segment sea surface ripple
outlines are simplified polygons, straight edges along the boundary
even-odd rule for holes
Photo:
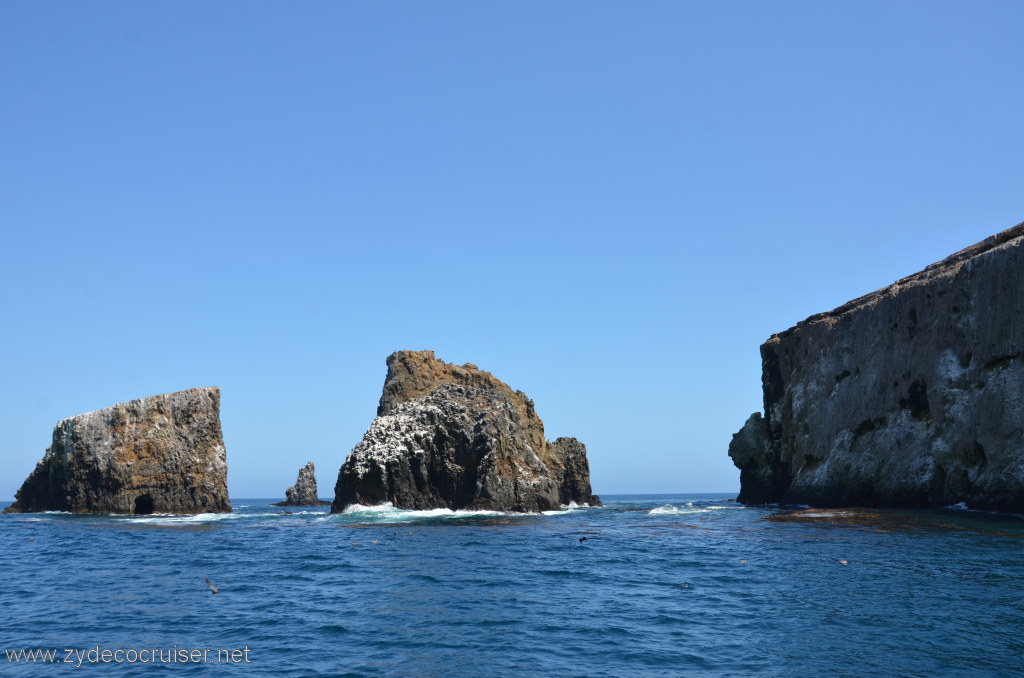
[[[27,649],[65,649],[249,649],[248,661],[201,664],[106,663],[101,675],[217,675],[297,677],[376,676],[923,676],[1020,676],[1024,644],[1024,519],[966,511],[804,510],[744,507],[724,495],[624,495],[606,497],[606,506],[527,515],[488,512],[402,511],[384,506],[333,516],[324,508],[284,509],[259,499],[236,499],[234,514],[186,516],[108,516],[41,514],[0,516],[1,637],[5,654]],[[76,673],[76,665],[46,666],[13,661],[0,656],[0,675],[32,676]]]

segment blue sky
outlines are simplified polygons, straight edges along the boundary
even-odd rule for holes
[[[1024,62],[1018,49],[1024,6],[1015,2],[238,2],[10,2],[0,3],[0,248],[2,384],[0,391],[0,496],[8,500],[41,456],[58,419],[123,401],[200,385],[220,385],[231,496],[281,496],[304,461],[316,462],[321,496],[331,497],[338,467],[372,421],[390,351],[430,348],[448,362],[473,362],[534,398],[550,438],[572,434],[588,444],[595,492],[737,491],[738,477],[725,452],[731,436],[761,404],[759,345],[773,333],[879,287],[1022,220]]]

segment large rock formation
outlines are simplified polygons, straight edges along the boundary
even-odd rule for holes
[[[313,506],[328,505],[332,502],[319,501],[314,463],[310,461],[299,470],[297,480],[295,485],[286,489],[286,500],[272,504],[278,506]]]
[[[432,351],[398,351],[387,358],[388,371],[376,419],[340,469],[332,512],[340,512],[350,505],[392,502],[396,507],[410,509],[444,508],[513,511],[538,511],[556,509],[571,502],[595,506],[601,503],[591,490],[585,446],[573,438],[560,438],[553,443],[546,442],[543,425],[530,399],[472,364],[454,365],[436,359]]]
[[[940,506],[961,503],[983,509],[1024,512],[1024,228],[1022,224],[987,239],[890,286],[850,302],[833,311],[816,315],[769,339],[761,348],[764,416],[753,414],[730,444],[729,453],[741,473],[740,501],[748,503],[784,502],[836,506]]]
[[[16,494],[16,502],[4,512],[34,512],[54,510],[78,513],[187,513],[231,511],[226,484],[226,454],[219,417],[220,391],[216,386],[149,397],[65,419],[55,426],[50,447]]]

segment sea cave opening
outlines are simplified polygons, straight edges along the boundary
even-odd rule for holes
[[[152,514],[154,511],[154,502],[152,496],[149,494],[144,494],[136,498],[134,504],[134,514],[142,515],[147,514]]]

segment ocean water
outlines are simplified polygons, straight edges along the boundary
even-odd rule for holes
[[[90,675],[387,676],[853,676],[1022,676],[1024,668],[1024,519],[959,510],[891,511],[790,510],[742,507],[725,495],[607,496],[604,508],[579,508],[541,515],[399,511],[385,506],[332,517],[325,508],[284,509],[258,499],[236,499],[234,514],[185,516],[84,516],[56,514],[0,515],[0,644],[0,676]],[[12,661],[19,650],[55,651],[51,664]]]

